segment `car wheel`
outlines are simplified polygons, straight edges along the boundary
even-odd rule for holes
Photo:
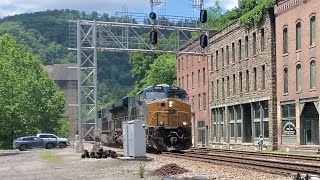
[[[20,151],[26,151],[27,150],[27,146],[25,145],[21,145],[19,148]]]
[[[60,144],[59,142],[59,147],[62,148],[66,148],[67,144],[66,146],[66,143],[62,142]]]
[[[52,149],[53,148],[53,144],[52,143],[48,143],[46,146],[47,149]]]

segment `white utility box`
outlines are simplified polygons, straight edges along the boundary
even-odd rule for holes
[[[144,125],[143,126],[144,122],[140,120],[131,120],[133,121],[123,122],[122,126],[123,128],[123,144],[124,156],[127,157],[131,157],[135,158],[140,157],[146,157],[146,137]]]

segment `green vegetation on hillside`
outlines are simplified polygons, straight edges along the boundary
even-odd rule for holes
[[[214,6],[208,8],[208,25],[210,28],[217,29],[221,29],[237,21],[240,21],[241,25],[246,28],[249,28],[259,24],[263,18],[263,14],[266,13],[266,12],[268,8],[272,8],[275,4],[275,0],[238,0],[238,7],[234,8],[223,13],[218,1],[216,1]]]

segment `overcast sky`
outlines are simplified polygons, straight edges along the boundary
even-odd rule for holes
[[[100,13],[107,13],[112,15],[118,11],[122,11],[122,7],[125,6],[127,7],[129,12],[136,12],[149,13],[151,9],[150,6],[150,0],[0,0],[0,18],[5,16],[23,13],[30,12],[41,11],[49,9],[70,9],[89,12],[96,11]],[[166,0],[166,8],[161,8],[159,7],[154,11],[159,13],[165,9],[167,15],[178,15],[187,16],[192,15],[192,11],[191,4],[192,0]],[[219,0],[221,5],[223,9],[227,10],[231,9],[237,5],[237,0]],[[215,0],[205,0],[205,8],[213,5]]]

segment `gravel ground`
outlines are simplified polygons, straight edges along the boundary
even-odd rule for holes
[[[29,150],[25,152],[19,152],[18,150],[6,151],[0,151],[0,180],[7,180],[15,179],[32,180],[44,179],[49,180],[53,179],[80,180],[85,179],[132,180],[139,179],[139,168],[140,164],[146,165],[145,168],[145,179],[152,180],[159,180],[165,178],[152,175],[154,171],[167,164],[174,163],[190,171],[183,174],[170,176],[177,179],[181,179],[185,177],[203,176],[212,179],[227,180],[231,179],[252,180],[262,179],[285,180],[290,178],[243,169],[191,161],[165,157],[159,155],[149,154],[147,155],[154,160],[152,161],[128,161],[108,158],[106,159],[81,159],[79,153],[76,153],[74,149],[67,148],[65,149],[52,149],[54,150],[37,149]],[[91,150],[93,144],[85,144],[85,149]],[[107,149],[112,149],[119,153],[123,150],[104,147]],[[9,152],[12,154],[4,154]]]

